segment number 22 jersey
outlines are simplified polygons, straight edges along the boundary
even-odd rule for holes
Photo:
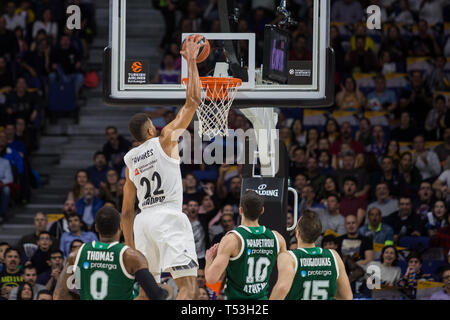
[[[146,141],[139,146],[132,149],[125,155],[124,160],[128,170],[129,177],[136,187],[139,209],[144,210],[154,208],[170,208],[180,212],[182,211],[182,200],[183,196],[182,181],[180,167],[180,160],[169,157],[163,149],[160,143],[159,136]]]

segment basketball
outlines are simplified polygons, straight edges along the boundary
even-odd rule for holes
[[[196,60],[197,63],[200,63],[204,61],[209,56],[210,52],[210,45],[208,40],[204,37],[200,35],[191,35],[194,36],[196,38],[198,38],[198,43],[205,43],[205,45],[204,46],[200,48],[198,56]],[[185,50],[185,40],[183,40],[182,46],[182,50]]]

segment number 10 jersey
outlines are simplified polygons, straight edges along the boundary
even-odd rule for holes
[[[132,149],[125,155],[124,160],[128,170],[129,177],[133,182],[136,187],[139,208],[142,210],[158,207],[171,208],[182,213],[182,202],[183,194],[182,181],[180,167],[180,160],[169,157],[163,149],[160,143],[159,136],[146,141],[139,146]]]

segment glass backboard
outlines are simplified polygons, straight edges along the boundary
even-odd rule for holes
[[[206,0],[204,9],[199,4],[203,1],[173,1],[179,8],[171,13],[168,8],[156,9],[153,5],[154,1],[128,0],[110,0],[110,23],[109,46],[105,49],[104,90],[105,102],[112,104],[133,104],[173,106],[183,104],[185,99],[185,89],[180,80],[187,75],[187,66],[179,51],[183,40],[190,34],[200,34],[205,36],[211,44],[210,56],[203,62],[198,64],[200,76],[211,76],[225,73],[229,76],[241,78],[243,83],[232,106],[239,107],[272,106],[276,107],[327,106],[332,104],[334,96],[334,53],[329,47],[329,1],[314,0],[308,9],[306,21],[298,19],[299,8],[286,7],[252,8],[251,2],[227,0],[219,1],[211,7]]]

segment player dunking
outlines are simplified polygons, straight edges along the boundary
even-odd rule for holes
[[[156,136],[156,130],[152,122],[145,113],[140,113],[133,116],[129,122],[129,129],[134,138],[141,144],[127,153],[124,158],[127,167],[122,210],[122,225],[126,244],[142,252],[148,261],[149,269],[155,278],[160,283],[160,272],[170,272],[179,290],[177,299],[196,299],[198,294],[197,277],[198,264],[192,228],[187,216],[182,212],[182,182],[178,146],[178,139],[190,123],[201,101],[201,83],[199,78],[196,60],[200,49],[204,44],[197,43],[200,36],[188,36],[185,48],[181,53],[187,61],[189,82],[186,91],[186,101],[174,120],[164,127],[159,137]],[[134,218],[136,195],[142,212]],[[141,289],[140,295],[144,296]]]
[[[319,216],[314,212],[309,210],[305,210],[297,223],[296,231],[296,235],[298,243],[298,248],[292,251],[288,251],[280,254],[277,261],[278,273],[278,280],[271,293],[270,300],[331,300],[333,299],[352,300],[352,293],[349,281],[344,264],[338,253],[332,249],[325,249],[315,246],[315,243],[319,237],[322,231],[322,225]]]
[[[242,219],[242,224],[234,230],[227,233],[220,242],[209,249],[206,254],[205,278],[210,283],[218,282],[225,271],[226,281],[225,294],[228,300],[238,299],[243,300],[268,300],[268,284],[271,272],[276,263],[278,254],[286,251],[286,244],[284,238],[277,232],[259,225],[259,216],[264,213],[263,200],[256,192],[249,190],[242,195],[239,211]]]

